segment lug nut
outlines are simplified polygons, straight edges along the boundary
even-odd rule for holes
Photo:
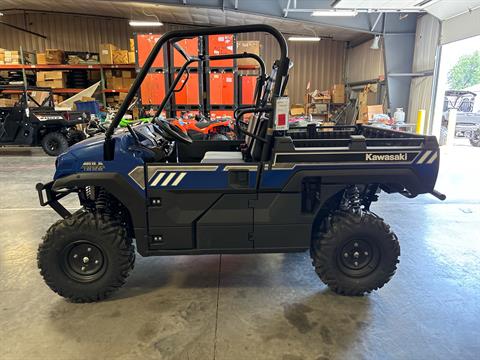
[[[83,257],[82,262],[83,260],[84,265],[85,264],[89,262],[89,258],[87,257]]]
[[[368,256],[369,253],[366,251],[364,253],[365,256]]]
[[[358,243],[356,241],[354,244],[354,247],[358,247]]]
[[[96,259],[94,263],[97,264],[100,262],[97,260]]]
[[[358,262],[356,260],[354,263],[355,266],[358,266]]]
[[[82,271],[85,271],[86,269],[85,265],[84,267],[83,265],[81,268]]]
[[[78,254],[74,254],[73,257],[73,258],[77,258],[78,256]]]
[[[345,252],[344,255],[345,259],[346,258],[349,256],[347,252]]]
[[[88,246],[87,251],[90,252],[91,250],[90,246],[89,248]]]
[[[359,257],[359,252],[355,251],[353,255],[356,259],[357,258]]]

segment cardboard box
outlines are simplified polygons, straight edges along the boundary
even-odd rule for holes
[[[37,53],[36,56],[36,64],[41,65],[45,65],[47,64],[46,55],[45,53]]]
[[[380,114],[384,114],[383,107],[383,105],[368,105],[367,108],[367,117],[369,121],[372,120],[375,115]]]
[[[126,50],[114,50],[113,53],[113,64],[128,64],[129,62],[128,55],[128,51]]]
[[[134,52],[135,50],[135,43],[133,38],[130,38],[129,41],[129,52]]]
[[[293,104],[290,110],[290,114],[293,116],[301,115],[304,114],[304,106],[301,104]]]
[[[331,92],[332,102],[335,103],[340,104],[345,102],[345,85],[343,84],[334,84],[331,90]]]
[[[132,78],[132,71],[128,70],[124,70],[123,72],[122,70],[122,74],[121,77],[124,78],[128,79]]]
[[[62,71],[38,71],[37,74],[37,80],[43,81],[48,80],[66,80],[66,73]]]
[[[0,100],[0,107],[13,107],[15,105],[16,101],[14,99],[2,98]]]
[[[135,52],[133,51],[129,51],[128,54],[128,63],[131,64],[135,64]]]
[[[111,89],[123,89],[124,87],[123,82],[123,78],[119,77],[112,77],[110,83]]]
[[[52,65],[62,64],[64,61],[64,54],[63,50],[55,49],[46,49],[45,55],[47,64]]]
[[[260,41],[238,41],[237,44],[237,53],[252,53],[258,55],[260,55]],[[237,63],[240,67],[245,65],[250,66],[254,66],[258,67],[259,65],[257,61],[251,58],[246,58],[242,59],[237,59]]]
[[[55,80],[43,80],[37,81],[37,86],[44,87],[49,87],[55,89],[61,88],[65,88],[66,87],[66,83],[64,79],[59,79]]]
[[[131,78],[123,78],[122,83],[123,83],[123,87],[121,88],[125,89],[129,89],[132,85],[135,79]]]
[[[117,48],[115,45],[107,43],[108,44],[100,44],[99,48],[100,62],[102,64],[113,64],[113,53]]]

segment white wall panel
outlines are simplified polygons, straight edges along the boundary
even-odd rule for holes
[[[439,44],[440,30],[440,21],[431,15],[425,15],[417,20],[417,27],[415,43],[414,57],[412,69],[414,73],[418,72],[433,71],[435,66],[435,58]],[[432,115],[433,75],[430,76],[420,77],[412,79],[410,90],[409,109],[407,116],[408,122],[415,122],[418,110],[422,109],[426,109],[426,121],[427,125],[431,121]]]
[[[346,82],[355,82],[376,79],[380,76],[384,76],[384,66],[383,49],[381,48],[377,50],[370,49],[372,42],[368,41],[364,43],[347,50],[346,73]]]

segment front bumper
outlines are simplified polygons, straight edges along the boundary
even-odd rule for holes
[[[39,201],[41,206],[46,206],[48,205],[60,215],[61,217],[66,218],[72,215],[64,206],[59,203],[59,200],[69,194],[72,191],[58,192],[53,189],[54,181],[52,181],[45,184],[41,183],[37,183],[36,188],[39,197]]]

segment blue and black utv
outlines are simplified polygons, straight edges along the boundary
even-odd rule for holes
[[[295,252],[309,250],[318,276],[335,292],[346,295],[361,295],[382,287],[394,275],[400,253],[397,237],[382,219],[370,211],[370,204],[378,199],[378,192],[399,193],[410,198],[427,192],[443,200],[443,195],[434,190],[439,166],[439,148],[435,137],[404,133],[363,125],[333,127],[327,131],[315,126],[293,132],[288,130],[289,100],[284,94],[290,65],[286,41],[280,32],[268,25],[250,25],[167,32],[156,44],[106,133],[93,137],[75,145],[58,157],[53,182],[37,185],[41,206],[49,205],[63,218],[49,228],[38,251],[38,266],[48,286],[60,295],[78,302],[89,302],[103,299],[123,284],[134,264],[135,247],[141,256]],[[254,106],[236,109],[235,116],[237,130],[244,134],[244,141],[192,141],[187,134],[159,116],[181,77],[192,62],[249,57],[259,62],[262,73],[259,77]],[[115,131],[163,44],[177,48],[186,60],[167,92],[153,122]],[[281,57],[275,61],[270,75],[265,75],[263,59],[250,53],[190,57],[175,43],[181,39],[216,34],[259,32],[269,33],[278,43]],[[72,214],[58,202],[70,193],[77,193],[82,208]]]

